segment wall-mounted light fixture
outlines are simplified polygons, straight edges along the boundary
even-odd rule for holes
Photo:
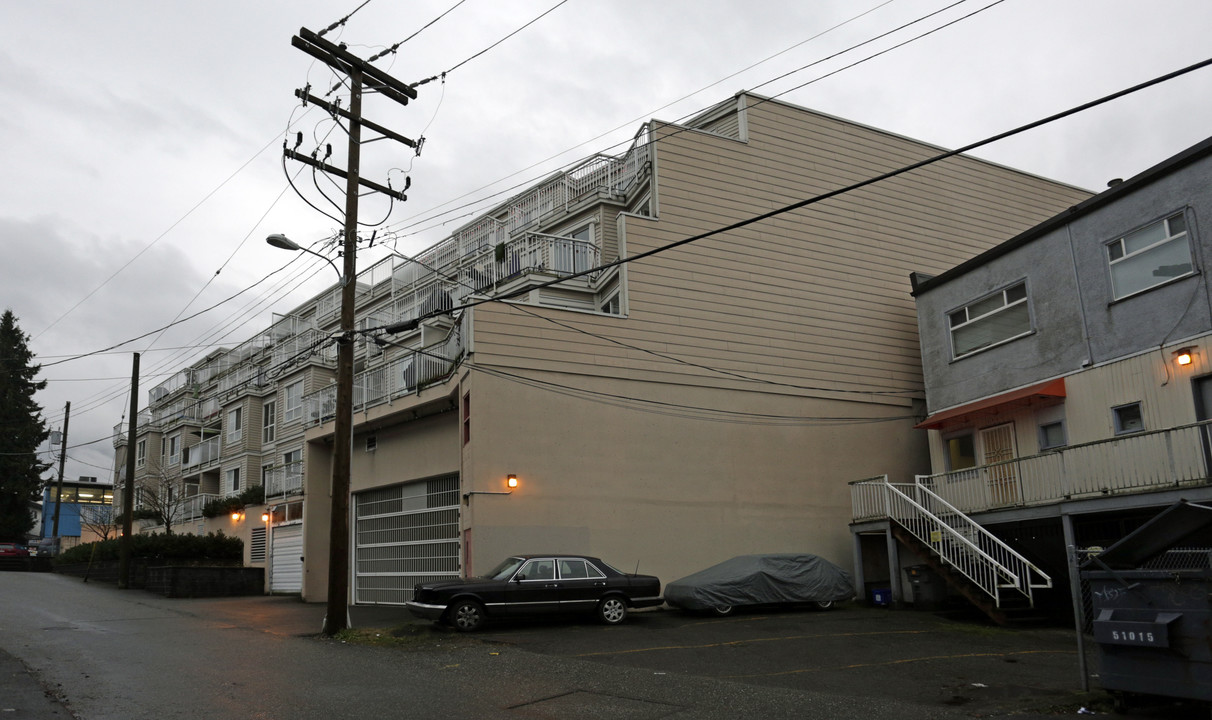
[[[519,483],[517,476],[514,474],[507,475],[506,484],[510,489],[506,491],[468,491],[462,495],[465,504],[469,504],[470,497],[473,495],[508,495],[512,493],[513,489],[517,488]]]
[[[1192,347],[1184,347],[1173,351],[1176,364],[1180,366],[1185,366],[1190,365],[1193,361],[1193,355],[1196,348]]]
[[[239,522],[245,518],[245,514],[241,511],[235,511],[231,513],[231,518],[233,522]]]
[[[263,512],[261,516],[261,521],[264,523],[268,523],[270,519],[270,516],[268,512]]]

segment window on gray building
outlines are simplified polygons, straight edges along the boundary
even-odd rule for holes
[[[1115,240],[1106,246],[1112,281],[1114,299],[1120,299],[1193,273],[1193,268],[1189,238],[1183,214],[1178,213]]]
[[[959,358],[994,345],[1031,333],[1031,323],[1025,280],[986,296],[970,304],[948,313],[954,358]]]

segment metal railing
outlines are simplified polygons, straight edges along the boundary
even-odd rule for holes
[[[203,508],[210,501],[221,498],[220,494],[203,493],[191,496],[182,499],[178,505],[177,521],[192,520],[198,519],[203,517]]]
[[[265,485],[265,496],[267,500],[271,498],[280,498],[290,495],[302,494],[304,490],[303,480],[304,476],[302,460],[280,467],[273,468],[267,475]]]
[[[360,412],[412,392],[449,375],[462,359],[464,351],[462,320],[452,328],[443,341],[422,349],[410,351],[385,364],[358,374],[354,377],[353,396],[354,412]],[[304,427],[314,427],[332,419],[335,413],[336,387],[333,385],[303,397]]]
[[[1209,480],[1209,458],[1212,454],[1212,420],[1168,429],[1138,433],[1062,448],[1039,454],[971,468],[923,476],[921,482],[964,513],[973,513],[1003,508],[1045,505],[1068,500],[1208,484]]]
[[[891,484],[883,477],[851,483],[852,503],[856,518],[861,515],[866,519],[886,519],[896,522],[931,550],[946,564],[954,568],[995,601],[998,607],[1002,606],[1004,590],[1012,590],[1023,595],[1033,607],[1033,589],[1052,587],[1051,578],[1001,540],[966,516],[918,481],[913,484]]]

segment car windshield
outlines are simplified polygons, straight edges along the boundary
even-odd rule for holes
[[[485,577],[496,580],[508,580],[524,562],[523,558],[512,557],[505,560],[489,573]]]

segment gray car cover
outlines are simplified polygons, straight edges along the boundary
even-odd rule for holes
[[[854,597],[853,583],[849,574],[836,565],[815,555],[788,553],[738,556],[668,584],[663,598],[672,606],[689,610],[706,610],[723,606],[734,606],[821,601],[843,601]]]

